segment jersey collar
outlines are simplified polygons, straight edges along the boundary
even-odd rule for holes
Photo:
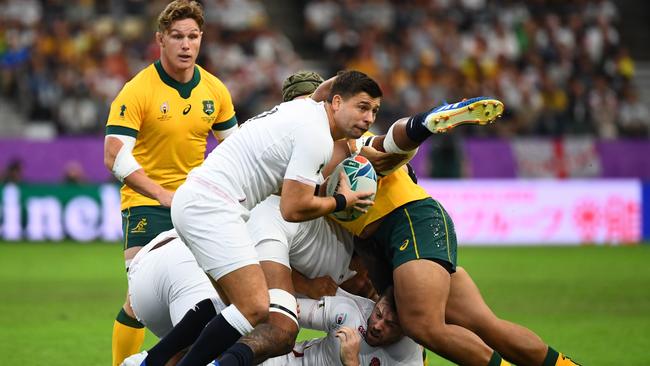
[[[193,89],[197,86],[201,78],[199,70],[197,66],[194,67],[194,74],[191,80],[186,83],[181,83],[174,79],[166,73],[162,65],[160,60],[156,60],[154,64],[159,76],[164,83],[169,86],[177,90],[180,96],[185,99],[189,98]]]

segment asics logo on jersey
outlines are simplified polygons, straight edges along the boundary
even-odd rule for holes
[[[400,251],[404,251],[408,246],[409,242],[409,239],[405,239],[402,244],[399,248]]]
[[[142,218],[130,232],[131,233],[144,233],[146,232],[147,220],[146,218]]]
[[[187,115],[190,111],[192,107],[191,104],[189,104],[183,109],[182,113],[183,115]]]

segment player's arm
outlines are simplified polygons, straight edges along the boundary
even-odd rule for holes
[[[147,176],[143,169],[137,162],[132,153],[136,138],[132,136],[117,134],[110,134],[105,137],[104,146],[104,164],[113,174],[116,178],[137,192],[145,196],[156,200],[163,206],[170,208],[173,192],[167,190]]]
[[[293,222],[299,222],[314,219],[334,212],[352,208],[365,213],[373,203],[369,198],[373,192],[353,192],[343,174],[341,173],[341,184],[336,195],[329,197],[321,197],[314,194],[316,184],[320,179],[320,174],[324,166],[331,158],[331,152],[322,148],[332,143],[329,136],[323,138],[319,141],[318,136],[313,137],[312,132],[306,129],[297,130],[294,138],[295,144],[292,155],[286,170],[282,188],[280,207],[281,214],[286,221]]]
[[[236,117],[234,116],[227,121],[221,123],[217,123],[213,124],[212,129],[211,129],[214,136],[218,142],[221,142],[238,130],[239,128]]]
[[[331,213],[351,208],[359,211],[365,213],[368,207],[373,205],[373,201],[369,199],[373,192],[358,192],[352,191],[342,171],[339,178],[341,183],[335,196],[321,197],[314,195],[315,188],[315,184],[308,184],[295,180],[289,179],[285,179],[283,183],[280,205],[280,211],[285,221],[292,222],[300,222],[310,220],[327,215]]]
[[[318,277],[313,279],[310,279],[294,269],[292,269],[291,274],[295,292],[305,295],[312,299],[319,299],[324,296],[332,296],[336,294],[338,286],[331,277],[327,276]]]

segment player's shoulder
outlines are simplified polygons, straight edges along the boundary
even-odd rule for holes
[[[201,82],[209,87],[227,91],[227,89],[225,85],[221,79],[206,70],[197,64],[196,67],[199,72],[201,78]]]
[[[141,70],[135,75],[127,82],[125,84],[121,92],[134,92],[144,90],[150,90],[152,81],[157,77],[157,72],[155,68],[154,64],[151,64]]]
[[[334,320],[337,326],[342,326],[342,325],[354,327],[364,324],[374,304],[372,300],[367,299],[350,294],[340,289],[337,292],[336,296],[324,297],[326,308],[330,314],[334,316]]]

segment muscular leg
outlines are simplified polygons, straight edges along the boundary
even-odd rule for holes
[[[397,267],[393,272],[396,305],[400,322],[406,334],[422,345],[440,355],[458,364],[483,366],[487,365],[492,356],[493,352],[477,335],[462,327],[445,323],[445,309],[450,290],[450,275],[444,268],[435,262],[423,259],[410,261]]]
[[[224,292],[232,304],[210,322],[203,330],[191,349],[180,362],[179,366],[207,364],[220,355],[229,347],[233,345],[242,335],[250,332],[251,327],[266,320],[268,316],[269,302],[268,290],[262,269],[258,264],[245,266],[229,273],[217,280],[218,285]]]
[[[271,261],[262,261],[261,264],[270,289],[270,310],[268,320],[256,326],[250,333],[243,336],[237,343],[227,350],[219,361],[222,366],[239,365],[250,365],[260,363],[271,357],[283,355],[291,351],[298,333],[297,313],[290,268],[282,264]]]
[[[260,363],[268,358],[282,355],[292,351],[299,329],[295,322],[282,312],[270,311],[267,322],[259,325],[250,333],[241,338],[239,342],[248,345],[253,351],[255,364]],[[280,289],[294,295],[294,290],[291,278],[291,269],[279,263],[268,261],[262,261],[261,264],[269,289]]]
[[[448,323],[455,324],[473,331],[491,347],[495,349],[506,359],[518,365],[524,366],[528,365],[535,366],[542,365],[546,355],[548,347],[537,335],[528,329],[516,324],[498,318],[491,310],[484,301],[479,290],[467,272],[462,267],[457,267],[457,272],[451,275],[451,288],[446,309],[446,319]]]

